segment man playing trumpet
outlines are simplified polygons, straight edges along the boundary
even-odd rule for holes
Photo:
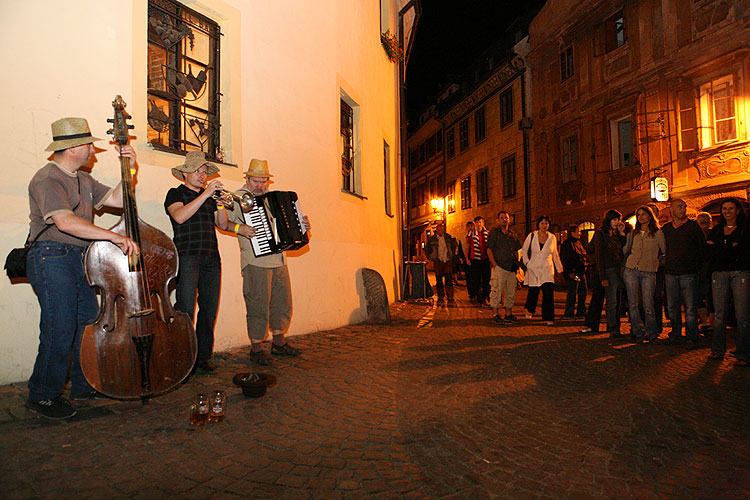
[[[172,225],[175,243],[179,256],[179,265],[176,286],[176,309],[194,317],[196,294],[199,309],[195,328],[197,337],[198,347],[196,370],[205,374],[213,372],[215,368],[209,364],[213,349],[215,323],[219,301],[221,274],[221,264],[215,229],[227,230],[227,214],[223,202],[214,199],[215,193],[223,193],[223,186],[220,180],[214,179],[206,184],[206,180],[218,172],[218,166],[207,161],[203,151],[191,151],[186,154],[185,163],[172,169],[173,175],[185,183],[168,191],[164,204]]]

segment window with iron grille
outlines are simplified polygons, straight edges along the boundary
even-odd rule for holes
[[[220,28],[216,22],[173,0],[148,0],[147,95],[148,99],[147,126],[147,140],[155,149],[184,152],[194,150],[203,150],[210,159],[224,161],[223,152],[220,147],[220,121],[219,110],[221,93],[219,84]]]
[[[452,128],[446,132],[446,153],[448,158],[451,158],[455,156],[455,130],[456,129]]]
[[[503,197],[506,198],[512,197],[516,195],[516,163],[515,156],[512,156],[505,159],[501,162],[501,166],[503,181]]]
[[[455,213],[455,180],[446,186],[446,201],[447,209],[448,213]]]
[[[471,208],[472,204],[471,193],[471,177],[467,176],[462,179],[460,184],[461,194],[461,209],[466,209]]]
[[[485,121],[485,108],[481,107],[474,113],[475,129],[475,142],[479,142],[483,140],[486,136]]]
[[[342,155],[341,159],[342,163],[342,178],[343,182],[342,187],[345,191],[354,192],[353,179],[354,154],[353,137],[354,134],[353,109],[347,102],[341,99],[340,104],[340,123],[341,139],[343,147]]]
[[[477,206],[488,203],[489,199],[489,183],[488,168],[481,168],[477,173]]]
[[[501,126],[502,128],[512,123],[514,119],[513,100],[513,96],[512,87],[511,87],[504,91],[500,95]]]
[[[574,75],[574,67],[572,46],[570,46],[561,51],[560,56],[561,81],[564,81]]]
[[[468,121],[468,117],[459,123],[459,148],[461,152],[467,150],[469,145]]]

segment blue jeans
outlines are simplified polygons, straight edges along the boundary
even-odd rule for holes
[[[668,311],[668,315],[670,319],[672,328],[669,337],[673,339],[681,338],[682,324],[682,320],[681,305],[684,304],[685,309],[686,331],[686,336],[689,341],[693,342],[697,342],[699,337],[697,309],[698,281],[698,273],[693,274],[677,275],[665,274],[665,282],[667,295]]]
[[[656,283],[656,272],[647,272],[628,268],[624,269],[623,277],[627,291],[628,303],[628,312],[631,325],[632,334],[640,338],[656,339],[658,335],[654,303],[654,294]],[[643,305],[645,320],[645,326],[639,310],[639,304]]]
[[[29,281],[37,297],[41,309],[39,347],[32,374],[28,383],[29,401],[36,402],[57,397],[64,390],[70,365],[71,393],[85,393],[92,390],[81,371],[80,360],[80,344],[83,327],[94,320],[99,310],[95,292],[87,282],[84,271],[83,258],[86,248],[52,241],[37,241],[27,255],[27,273]]]
[[[198,346],[197,363],[203,363],[209,360],[212,355],[214,339],[214,328],[219,301],[221,277],[221,264],[220,257],[190,256],[180,256],[177,282],[175,291],[176,299],[175,309],[187,313],[192,320],[195,314],[196,296],[199,310],[195,328]]]
[[[737,324],[736,337],[736,357],[746,361],[750,361],[750,310],[748,306],[750,299],[750,271],[719,271],[712,274],[712,292],[715,311],[714,332],[712,346],[712,353],[722,355],[726,352],[726,332],[727,314],[729,310],[729,301],[730,293],[734,301]]]
[[[620,333],[620,318],[618,309],[617,296],[621,279],[619,267],[615,268],[609,268],[605,269],[605,275],[609,285],[605,289],[607,332],[611,335],[616,335]]]

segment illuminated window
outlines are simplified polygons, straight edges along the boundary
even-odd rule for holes
[[[735,104],[733,79],[731,75],[712,81],[701,86],[699,97],[701,124],[701,143],[702,147],[737,140],[737,122]]]
[[[481,107],[474,113],[475,129],[474,127],[475,137],[475,142],[479,142],[483,140],[486,136],[485,121],[485,108]]]
[[[220,150],[220,134],[219,105],[220,91],[219,80],[220,28],[217,23],[173,0],[149,0],[148,5],[147,83],[148,112],[147,117],[147,140],[156,149],[171,151],[203,150],[210,159],[223,161],[223,155]]]
[[[738,125],[735,94],[734,79],[732,75],[726,75],[702,84],[695,89],[686,89],[678,92],[678,115],[680,131],[680,150],[685,151],[706,148],[738,140]]]
[[[516,195],[516,165],[515,156],[512,156],[505,159],[501,162],[501,166],[503,181],[503,197],[507,199]]]
[[[560,54],[561,81],[564,81],[571,77],[574,73],[574,69],[573,56],[572,45],[563,50]]]
[[[504,127],[512,123],[514,119],[513,101],[513,97],[512,86],[505,91],[500,94],[501,127]]]
[[[455,180],[446,186],[446,191],[447,195],[446,197],[447,209],[448,213],[454,213],[456,204],[455,203]]]
[[[488,168],[481,168],[477,173],[477,205],[487,204],[489,200],[489,181]]]
[[[578,151],[577,136],[569,136],[561,140],[561,160],[562,182],[564,183],[573,181],[577,179],[578,171]]]
[[[617,119],[610,120],[611,160],[612,158],[612,170],[628,167],[635,164],[633,144],[633,123],[631,115]]]
[[[461,192],[461,209],[466,209],[471,208],[472,204],[471,193],[471,177],[467,176],[462,179],[460,184]]]
[[[468,129],[469,127],[468,122],[468,117],[459,123],[459,148],[461,152],[465,151],[469,145],[469,136]]]

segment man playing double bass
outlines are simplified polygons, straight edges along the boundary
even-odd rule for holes
[[[80,364],[80,342],[84,326],[94,320],[99,309],[95,293],[86,280],[83,259],[88,243],[93,240],[105,240],[117,245],[125,255],[138,254],[138,246],[133,240],[93,224],[94,210],[104,206],[121,208],[123,203],[120,185],[110,188],[98,182],[89,174],[79,170],[89,163],[95,152],[93,141],[101,140],[92,136],[87,121],[83,118],[63,118],[51,124],[53,141],[45,150],[53,152],[53,160],[36,172],[29,184],[30,224],[30,241],[50,226],[28,252],[27,263],[27,275],[40,304],[40,342],[34,368],[28,383],[29,395],[25,407],[50,419],[62,419],[74,416],[77,411],[62,394],[70,365],[71,397],[75,401],[95,398],[96,394],[84,377]],[[134,160],[136,156],[131,146],[117,148],[123,156]]]

